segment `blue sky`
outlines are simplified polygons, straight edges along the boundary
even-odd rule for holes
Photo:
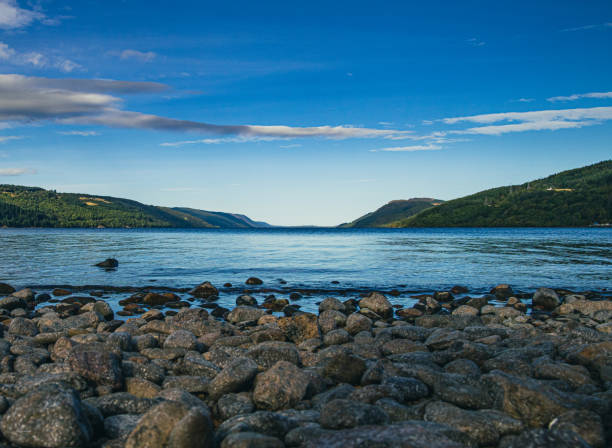
[[[495,186],[518,183],[612,157],[612,4],[608,1],[503,1],[492,3],[487,1],[371,2],[254,2],[46,1],[0,0],[0,182],[132,198],[145,203],[238,212],[279,225],[334,225],[351,220],[394,199],[420,197],[450,199]]]

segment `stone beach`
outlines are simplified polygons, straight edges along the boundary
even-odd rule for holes
[[[113,309],[99,291],[67,287],[41,293],[0,283],[0,447],[262,447],[475,447],[526,448],[603,447],[612,445],[612,300],[603,292],[577,292],[541,288],[533,293],[514,292],[510,285],[497,285],[489,294],[472,296],[462,287],[417,296],[415,305],[404,308],[392,305],[384,293],[371,292],[340,300],[330,297],[318,303],[318,313],[300,312],[298,292],[281,299],[272,295],[262,298],[250,288],[263,283],[256,277],[247,279],[248,290],[237,296],[232,310],[216,305],[219,289],[207,281],[187,292],[137,291],[120,301],[121,309]]]

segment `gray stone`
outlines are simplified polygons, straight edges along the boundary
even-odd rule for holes
[[[303,397],[306,393],[309,381],[309,377],[293,364],[286,361],[278,361],[273,367],[266,371],[257,375],[253,392],[253,400],[259,409],[276,410],[294,407]]]
[[[213,427],[209,416],[199,407],[190,407],[182,403],[174,401],[165,401],[150,409],[139,421],[128,437],[125,446],[127,448],[156,448],[160,447],[175,448],[208,448],[213,446]]]
[[[53,384],[49,384],[31,392],[15,402],[3,417],[0,426],[3,435],[13,443],[21,446],[58,448],[67,447],[87,447],[92,435],[92,428],[83,411],[79,397],[75,391]]]
[[[350,400],[342,399],[335,399],[325,404],[321,409],[320,422],[323,428],[335,429],[352,428],[357,426],[383,424],[387,423],[389,419],[388,415],[382,410],[376,406]]]
[[[226,393],[239,392],[250,385],[258,370],[257,364],[251,358],[238,358],[231,361],[209,384],[209,393],[212,399],[217,399]]]
[[[393,309],[391,304],[388,300],[384,295],[377,292],[372,292],[367,296],[359,301],[359,305],[361,309],[368,309],[379,315],[384,318],[390,318],[393,314]]]

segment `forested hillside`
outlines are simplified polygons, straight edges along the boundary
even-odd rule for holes
[[[449,201],[437,207],[429,208],[416,215],[393,222],[392,227],[510,227],[531,226],[535,227],[576,226],[585,226],[612,222],[612,161],[609,160],[592,165],[555,174],[545,178],[518,185],[495,188],[457,199]]]

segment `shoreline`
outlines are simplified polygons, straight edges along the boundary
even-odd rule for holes
[[[250,295],[239,295],[234,306],[221,312],[215,302],[220,290],[206,281],[189,291],[192,302],[169,292],[163,294],[141,290],[122,301],[122,307],[137,312],[121,321],[105,298],[71,294],[82,291],[56,289],[53,303],[40,303],[33,290],[10,291],[9,285],[0,285],[0,327],[4,336],[0,344],[5,353],[0,361],[0,429],[5,439],[17,446],[64,446],[112,448],[164,445],[168,439],[180,447],[234,447],[401,446],[422,448],[542,446],[543,439],[557,447],[574,446],[603,447],[612,440],[612,300],[608,297],[588,297],[541,288],[530,299],[519,299],[510,285],[500,284],[489,295],[457,298],[461,289],[420,296],[412,307],[396,308],[384,294],[373,292],[344,300],[329,297],[317,304],[317,313],[302,312],[293,305],[299,302],[270,296],[262,301]],[[53,413],[45,412],[50,402],[57,410]]]

